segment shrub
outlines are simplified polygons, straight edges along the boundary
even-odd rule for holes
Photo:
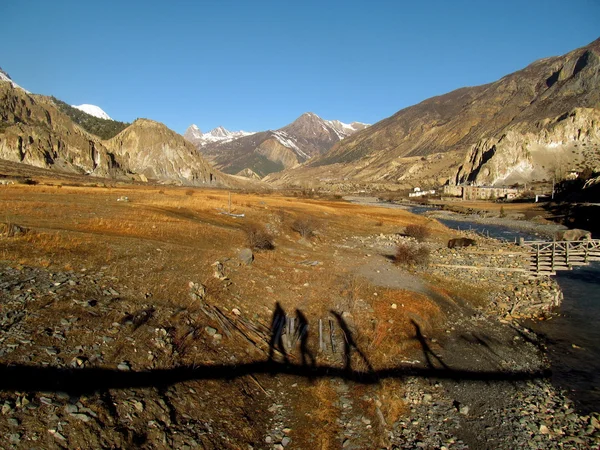
[[[410,243],[402,243],[398,244],[394,258],[395,263],[405,265],[425,265],[429,263],[430,251],[427,247]]]
[[[194,195],[194,191],[190,189],[189,189],[185,191],[185,195],[189,196],[193,196]]]
[[[297,232],[304,238],[309,238],[313,236],[316,227],[313,219],[309,218],[301,218],[303,219],[298,219],[293,222],[292,226],[292,230]]]
[[[273,238],[271,234],[266,230],[264,226],[256,223],[251,223],[245,226],[245,230],[249,246],[254,249],[263,250],[271,250],[275,248],[273,242]]]
[[[405,229],[405,235],[413,238],[420,242],[424,241],[430,235],[430,231],[427,226],[423,225],[416,225],[408,225]]]

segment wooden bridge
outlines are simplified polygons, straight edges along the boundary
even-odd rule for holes
[[[519,245],[529,248],[531,256],[529,270],[536,275],[556,275],[556,270],[571,270],[576,266],[587,266],[592,261],[600,261],[600,240],[594,240],[568,241],[520,241]]]

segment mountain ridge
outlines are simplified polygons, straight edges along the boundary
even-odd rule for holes
[[[199,139],[194,139],[192,135],[197,135],[199,130],[197,126],[190,126],[186,132],[188,140],[194,142],[200,152],[217,167],[226,173],[235,174],[251,174],[252,178],[260,177],[301,164],[308,160],[329,150],[336,142],[369,125],[358,122],[348,124],[338,121],[327,121],[308,111],[300,116],[291,123],[278,129],[252,133],[233,138],[219,139],[202,139],[201,144]]]

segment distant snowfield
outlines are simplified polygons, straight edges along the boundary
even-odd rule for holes
[[[71,105],[75,108],[95,117],[108,120],[113,120],[106,112],[99,107],[95,105],[87,104],[80,105]]]

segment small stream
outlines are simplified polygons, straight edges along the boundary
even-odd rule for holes
[[[557,271],[556,279],[565,297],[555,318],[545,321],[529,321],[526,325],[537,333],[545,337],[548,345],[548,351],[552,366],[553,383],[569,393],[569,397],[575,401],[581,411],[587,413],[600,410],[600,262],[595,262],[588,266],[575,268],[571,271]],[[542,240],[540,235],[503,226],[483,224],[459,220],[437,219],[450,228],[463,230],[469,229],[494,238],[512,241],[520,237],[530,240]],[[414,207],[409,210],[417,214],[422,214],[432,209],[425,207]]]

